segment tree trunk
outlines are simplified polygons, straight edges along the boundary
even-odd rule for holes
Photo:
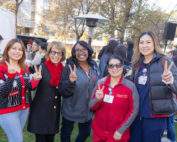
[[[17,15],[15,13],[15,38],[17,38]]]
[[[124,24],[122,25],[121,34],[120,43],[123,44],[125,32],[128,24],[128,22],[130,18],[132,5],[132,0],[127,1],[125,2],[126,10],[124,14]]]
[[[120,44],[124,45],[123,44],[124,40],[124,33],[126,32],[122,31],[120,33]]]
[[[16,4],[15,15],[15,36],[17,39],[17,21],[18,11],[20,4],[24,1],[22,0],[18,1],[20,0],[16,0]]]
[[[77,35],[76,36],[76,41],[80,41],[79,40],[81,36]]]
[[[18,0],[16,0],[16,4],[15,15],[15,38],[17,38],[17,20],[18,8]]]

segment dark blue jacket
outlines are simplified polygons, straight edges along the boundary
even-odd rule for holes
[[[102,78],[108,75],[109,74],[108,71],[107,66],[107,62],[110,56],[111,55],[105,54],[104,54],[101,59],[99,65],[99,77]]]
[[[101,60],[101,58],[106,50],[107,48],[107,44],[105,47],[104,45],[98,55],[98,59]]]
[[[133,48],[129,47],[128,49],[127,47],[127,59],[130,64],[132,57],[134,53]]]

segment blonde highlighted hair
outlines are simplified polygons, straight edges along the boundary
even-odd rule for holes
[[[140,38],[145,35],[148,35],[152,38],[154,46],[154,52],[156,52],[162,55],[166,55],[165,54],[162,50],[159,44],[157,36],[152,32],[150,31],[145,31],[147,32],[143,32],[138,39],[138,41],[137,45],[135,49],[135,51],[132,57],[132,69],[134,74],[135,69],[135,65],[138,60],[139,60],[141,56],[145,56],[141,54],[139,48]]]
[[[58,49],[62,51],[62,57],[61,62],[65,60],[66,56],[66,52],[65,45],[61,42],[54,41],[50,43],[47,47],[47,52],[45,56],[48,60],[49,56],[49,55],[52,49],[53,46],[54,48],[54,46]]]

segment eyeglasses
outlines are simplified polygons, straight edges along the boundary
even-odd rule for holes
[[[86,53],[87,51],[87,49],[81,49],[83,50],[77,49],[74,51],[77,53],[82,53],[80,52]]]
[[[53,55],[57,55],[56,54],[59,56],[62,56],[62,52],[51,51],[49,52]]]
[[[108,64],[108,68],[111,69],[115,68],[113,67],[120,68],[122,67],[122,64],[120,63],[116,63],[118,64],[113,65],[115,64]]]

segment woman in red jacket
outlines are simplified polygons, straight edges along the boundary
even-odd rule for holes
[[[137,115],[139,110],[139,95],[135,86],[133,83],[124,78],[122,74],[124,65],[124,63],[120,56],[114,55],[108,59],[107,66],[109,74],[110,74],[105,80],[103,79],[98,82],[96,87],[95,87],[93,92],[94,94],[92,100],[90,100],[89,105],[91,110],[96,111],[95,116],[95,117],[92,122],[93,136],[92,135],[93,141],[94,142],[118,142],[116,141],[122,142],[126,142],[129,140],[130,136],[129,132],[129,128],[132,123]]]

